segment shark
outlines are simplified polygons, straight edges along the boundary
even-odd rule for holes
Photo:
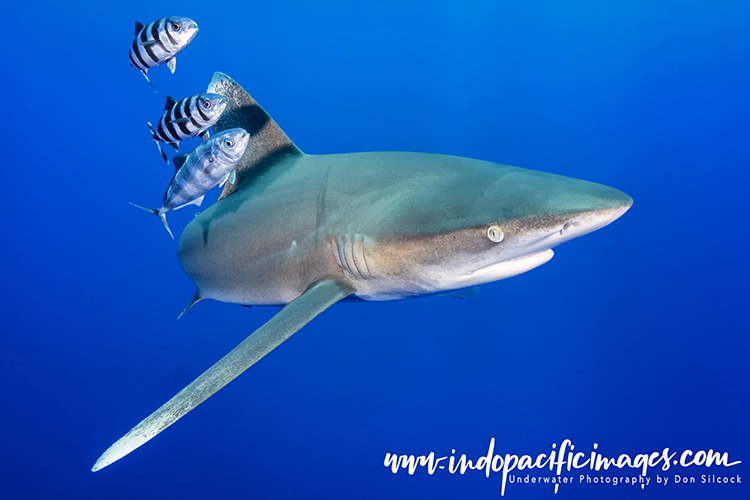
[[[438,294],[472,295],[476,287],[522,274],[551,260],[555,246],[604,227],[623,215],[633,204],[632,198],[619,190],[584,180],[462,157],[415,152],[379,152],[318,155],[304,154],[246,91],[224,73],[214,73],[207,91],[227,97],[227,109],[214,127],[215,133],[241,126],[250,136],[248,149],[235,170],[235,181],[226,183],[217,202],[194,218],[185,228],[178,243],[177,256],[185,272],[195,282],[197,291],[183,313],[202,300],[211,299],[234,304],[260,306],[284,306],[279,312],[204,373],[103,452],[91,470],[98,471],[140,447],[210,397],[338,301],[392,301]]]

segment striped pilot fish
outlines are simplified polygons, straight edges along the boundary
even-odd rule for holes
[[[176,62],[175,55],[189,45],[198,31],[198,25],[189,18],[181,17],[167,17],[153,22],[145,26],[141,23],[136,21],[135,36],[129,52],[130,64],[140,70],[153,89],[153,87],[147,74],[149,69],[166,62],[171,72],[175,72]]]
[[[198,135],[205,140],[210,136],[208,129],[217,122],[226,108],[227,104],[226,98],[222,95],[210,93],[203,93],[177,101],[172,97],[168,95],[166,99],[164,114],[159,121],[155,131],[150,121],[148,125],[152,136],[164,160],[169,164],[169,160],[159,144],[160,141],[169,144],[177,151],[181,140],[192,138]]]
[[[191,204],[200,206],[206,193],[217,185],[223,185],[227,180],[231,183],[235,182],[235,167],[240,161],[248,148],[250,135],[244,128],[234,128],[219,133],[196,147],[193,151],[174,157],[176,172],[164,196],[162,206],[157,209],[147,208],[131,204],[156,216],[160,219],[172,238],[174,237],[168,225],[165,214],[170,210],[175,210]]]

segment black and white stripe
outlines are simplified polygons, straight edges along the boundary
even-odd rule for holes
[[[219,133],[205,142],[200,143],[192,152],[175,157],[176,172],[165,194],[160,208],[148,208],[132,204],[158,217],[169,233],[173,237],[165,216],[167,211],[178,209],[190,204],[195,204],[200,206],[206,193],[214,187],[227,181],[235,183],[234,169],[244,155],[249,145],[249,135],[247,131],[241,128],[234,128]]]
[[[159,32],[159,26],[163,28],[166,18],[152,22],[147,26],[141,28],[136,34],[136,36],[131,45],[129,54],[131,65],[143,71],[145,71],[162,63],[170,54],[170,52],[161,40]],[[152,40],[157,42],[154,44],[147,44]]]
[[[136,21],[136,34],[129,51],[130,64],[141,71],[150,83],[147,73],[149,69],[166,62],[172,72],[174,72],[176,54],[186,47],[192,40],[198,29],[197,24],[188,18],[180,17],[170,17],[157,20],[145,26]]]
[[[208,130],[220,117],[226,107],[226,99],[219,94],[206,93],[196,95],[177,101],[168,95],[164,114],[158,122],[155,130],[149,122],[153,140],[160,142],[169,144],[178,151],[179,142],[199,135],[206,140],[208,136]],[[159,146],[162,157],[168,162],[165,154]]]

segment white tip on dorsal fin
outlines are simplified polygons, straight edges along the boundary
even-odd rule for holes
[[[208,92],[219,94],[225,97],[227,101],[227,106],[223,114],[212,129],[215,134],[232,128],[243,128],[250,134],[250,144],[246,153],[240,163],[235,167],[236,175],[235,182],[225,183],[220,199],[224,198],[234,191],[236,184],[241,183],[248,170],[256,168],[263,168],[274,163],[283,158],[303,154],[254,99],[235,81],[223,73],[215,72],[208,86]]]
[[[176,57],[173,57],[166,62],[167,66],[170,70],[172,74],[174,74],[176,66]]]

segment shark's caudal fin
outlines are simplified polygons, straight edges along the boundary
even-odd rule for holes
[[[283,342],[330,306],[351,293],[347,286],[334,281],[324,281],[314,285],[284,308],[228,354],[157,410],[131,430],[104,452],[94,465],[91,471],[97,471],[119,459],[144,444],[219,390]]]
[[[289,138],[251,96],[238,84],[231,78],[221,72],[215,72],[208,86],[207,92],[216,93],[224,96],[227,100],[227,107],[221,117],[213,127],[215,133],[237,127],[245,128],[250,135],[250,142],[242,161],[235,167],[236,175],[236,181],[226,183],[220,196],[219,200],[227,196],[234,191],[235,187],[241,183],[251,169],[270,157],[277,159],[281,156],[303,154]]]

